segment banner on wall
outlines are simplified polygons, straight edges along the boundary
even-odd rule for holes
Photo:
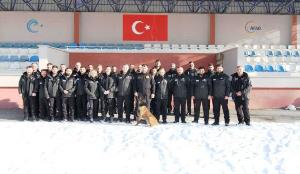
[[[144,15],[124,14],[123,17],[123,41],[168,41],[168,16],[166,15]]]

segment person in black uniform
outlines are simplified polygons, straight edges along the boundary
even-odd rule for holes
[[[150,72],[151,77],[155,82],[155,78],[157,75],[158,69],[156,69],[155,67],[151,69]],[[151,99],[150,106],[150,111],[151,113],[155,113],[155,100],[153,99]]]
[[[219,125],[220,109],[221,105],[223,110],[225,122],[225,126],[228,126],[229,124],[230,118],[228,106],[228,99],[230,92],[230,82],[229,77],[227,74],[223,73],[223,69],[222,65],[218,65],[217,67],[217,71],[212,77],[212,86],[213,106],[213,110],[215,122],[211,125]]]
[[[155,68],[158,72],[162,67],[161,66],[161,62],[158,58],[155,62],[155,66],[152,68]]]
[[[78,114],[76,119],[79,120],[85,121],[87,117],[87,96],[85,90],[85,83],[88,78],[88,76],[86,72],[86,68],[85,67],[81,67],[79,72],[76,78],[76,106]],[[98,106],[97,107],[98,109]]]
[[[137,96],[136,107],[136,111],[138,107],[141,103],[145,103],[148,109],[150,109],[150,105],[151,99],[153,99],[155,95],[155,84],[154,80],[148,72],[148,65],[144,64],[143,66],[142,64],[142,72],[139,74],[137,76],[135,80],[134,90],[135,92],[134,94],[136,98]],[[136,117],[137,112],[135,114]]]
[[[59,89],[62,94],[62,105],[63,117],[64,121],[67,121],[69,115],[70,121],[74,121],[74,95],[76,88],[76,80],[74,76],[72,76],[72,69],[68,68],[67,67],[65,74],[62,76],[61,76]]]
[[[172,81],[171,84],[173,90],[174,100],[174,109],[175,119],[174,123],[178,123],[179,121],[179,117],[181,118],[181,122],[184,123],[186,123],[185,119],[186,115],[186,107],[187,91],[190,84],[189,78],[185,75],[182,67],[178,67],[180,68],[177,68],[177,74]]]
[[[105,122],[112,122],[114,117],[114,102],[116,86],[114,77],[111,76],[111,74],[112,70],[110,66],[106,67],[105,74],[103,74],[103,78],[100,83],[100,91],[103,95],[103,111],[102,116],[105,117]],[[107,114],[107,113],[109,113],[108,117]]]
[[[176,65],[177,64],[173,63],[172,62],[171,67],[166,73],[166,75],[168,82],[171,82],[177,74]],[[168,94],[168,114],[171,114],[173,112],[172,101],[173,91],[170,87]]]
[[[40,72],[38,68],[38,64],[37,63],[33,63],[31,64],[33,71],[33,77],[34,75],[35,79],[38,79],[40,76]],[[36,95],[37,96],[32,96],[33,100],[35,101],[35,105],[34,112],[35,112],[37,116],[37,121],[39,118],[38,119],[39,113],[39,103],[38,96],[39,96],[37,92]]]
[[[39,118],[42,119],[48,119],[49,117],[49,103],[48,101],[50,97],[49,98],[48,92],[46,86],[46,79],[48,74],[48,70],[46,69],[42,69],[41,71],[41,75],[37,80],[37,85],[38,85],[36,89],[37,89],[38,96],[39,102]]]
[[[238,119],[238,124],[242,124],[246,123],[246,125],[250,126],[250,122],[249,105],[249,94],[252,86],[251,81],[248,75],[244,70],[242,66],[237,66],[236,71],[236,73],[232,74],[231,89],[232,93],[232,97],[234,101]]]
[[[36,100],[35,102],[36,96],[35,90],[36,86],[36,78],[33,74],[33,70],[32,66],[28,66],[27,65],[26,70],[20,78],[18,86],[18,91],[20,96],[22,96],[23,102],[24,117],[24,121],[28,121],[29,117],[32,117],[33,121],[35,121],[37,120],[37,116],[35,110],[35,106]]]
[[[215,73],[214,68],[214,64],[213,63],[209,63],[208,65],[207,72],[206,71],[205,76],[209,77],[211,80],[211,78],[214,74]],[[210,98],[208,105],[209,110],[210,110],[211,100]]]
[[[100,115],[99,120],[103,120],[104,118],[105,117],[101,114],[105,113],[103,111],[104,106],[102,105],[104,105],[103,98],[103,96],[104,98],[103,93],[100,92],[99,96],[98,109],[98,115],[100,112],[101,116]],[[104,74],[103,70],[103,66],[100,64],[99,63],[97,67],[98,79],[99,85],[100,85],[103,78],[103,74]]]
[[[128,64],[124,64],[122,68],[122,72],[117,76],[116,81],[117,99],[118,117],[118,121],[122,122],[123,120],[123,114],[125,108],[126,119],[126,123],[130,123],[131,104],[133,99],[133,94],[134,76],[130,73],[129,69],[129,65]]]
[[[96,70],[92,70],[91,72],[90,70],[88,77],[89,77],[86,81],[85,79],[85,84],[84,88],[85,92],[87,95],[87,101],[88,111],[89,121],[92,122],[95,120],[93,119],[98,117],[98,105],[100,93],[100,85],[98,79],[98,74]]]
[[[191,83],[192,87],[192,94],[195,102],[195,106],[194,111],[195,109],[194,123],[198,123],[199,118],[200,114],[200,110],[201,104],[202,102],[202,106],[204,115],[204,121],[205,125],[208,125],[209,119],[209,109],[208,104],[210,100],[211,96],[212,88],[211,79],[207,76],[204,75],[205,71],[205,69],[204,67],[200,67],[198,71],[198,75],[193,79]]]
[[[195,65],[193,61],[189,62],[190,67],[184,72],[185,74],[189,79],[191,82],[197,75],[197,68],[196,70]],[[187,105],[188,115],[192,115],[191,102],[192,101],[191,86],[188,86],[187,95]],[[192,102],[195,104],[195,101]],[[195,105],[194,106],[195,108]]]
[[[155,100],[154,98],[155,104],[155,115],[157,120],[159,121],[160,119],[160,115],[162,115],[162,117],[163,123],[167,123],[167,107],[168,99],[169,85],[170,87],[169,82],[166,76],[165,75],[165,70],[164,68],[160,68],[160,69],[157,76],[155,76]]]
[[[48,97],[50,98],[48,99],[49,105],[49,116],[50,121],[54,121],[55,118],[60,119],[62,118],[61,98],[61,94],[59,90],[60,77],[58,73],[58,67],[55,65],[53,65],[51,74],[47,76],[46,81],[45,87],[46,87]]]

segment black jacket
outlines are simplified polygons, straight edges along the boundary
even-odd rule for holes
[[[127,74],[120,74],[122,73],[118,74],[118,75],[116,79],[116,87],[117,95],[120,96],[131,96],[133,95],[133,91],[134,77],[130,72],[125,73]]]
[[[208,77],[204,75],[203,76],[199,75],[193,79],[191,83],[192,87],[192,95],[197,99],[208,99],[208,96],[211,95],[212,91],[212,86],[211,79]]]
[[[231,84],[232,98],[234,99],[239,96],[236,96],[236,92],[240,91],[242,94],[241,98],[249,99],[249,95],[252,86],[251,81],[247,73],[245,72],[241,75],[243,76],[238,76],[237,72],[231,75],[232,77]]]
[[[188,77],[185,75],[184,74],[180,75],[179,74],[175,76],[171,83],[171,88],[172,86],[174,98],[185,98],[187,97],[187,93],[189,85],[190,85],[190,81]]]
[[[18,91],[20,95],[21,93],[23,97],[28,96],[32,96],[32,93],[36,93],[37,89],[36,90],[37,86],[37,78],[33,75],[29,76],[28,77],[26,72],[24,72],[22,76],[20,78],[18,86]]]
[[[205,73],[205,77],[206,76],[210,78],[216,73],[213,71],[208,71]]]
[[[78,76],[77,74],[76,83],[76,96],[81,96],[86,94],[85,91],[85,85],[87,78],[88,80],[87,74],[79,74]]]
[[[170,87],[169,82],[166,76],[164,77],[160,76],[162,75],[156,75],[154,81],[155,79],[155,98],[158,99],[168,99],[169,85]]]
[[[223,73],[215,73],[212,77],[212,96],[216,98],[224,98],[225,96],[229,97],[230,91],[230,80],[228,75],[222,72]]]
[[[136,92],[140,95],[146,96],[150,96],[151,94],[155,94],[155,84],[154,79],[150,76],[152,75],[148,74],[141,73],[137,75],[135,80],[134,91]]]
[[[114,98],[115,96],[116,86],[115,82],[115,78],[111,76],[107,76],[106,74],[103,74],[103,77],[101,81],[100,82],[100,90],[101,94],[100,95],[101,97],[110,98]],[[109,94],[108,95],[104,95],[104,91],[105,91],[108,90],[109,92]]]
[[[54,76],[49,76],[49,74],[46,80],[46,85],[45,85],[47,92],[49,96],[49,98],[55,98],[61,96],[61,93],[59,89],[60,79],[60,75],[58,74],[57,76],[53,77]]]
[[[196,68],[193,69],[189,68],[184,72],[187,77],[188,77],[190,81],[193,81],[196,76],[198,75],[197,70]],[[187,93],[190,97],[192,90],[192,86],[189,84],[187,92]]]
[[[43,78],[41,75],[40,78],[37,79],[37,92],[40,99],[44,98],[48,99],[49,97],[49,96],[46,86],[46,78],[48,77]]]
[[[71,75],[72,76],[68,77],[64,75],[62,76],[61,76],[59,88],[61,92],[63,97],[74,97],[74,95],[76,88],[76,81],[75,77]],[[68,92],[66,95],[64,92],[64,90],[67,90]]]
[[[85,82],[84,88],[85,92],[87,95],[87,99],[98,99],[100,96],[100,85],[98,79],[88,78]]]

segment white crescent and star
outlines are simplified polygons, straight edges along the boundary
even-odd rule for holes
[[[131,27],[133,33],[137,35],[140,35],[144,33],[146,31],[137,31],[136,26],[140,23],[145,23],[143,22],[138,20],[138,21],[133,22],[132,26]],[[144,29],[145,27],[145,30],[149,30],[152,28],[148,25],[145,25]]]

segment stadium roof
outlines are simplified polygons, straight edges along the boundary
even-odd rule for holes
[[[71,12],[75,11],[90,12],[120,12],[143,13],[218,13],[241,14],[291,14],[296,15],[300,13],[300,0],[0,0],[0,11],[58,11]]]

